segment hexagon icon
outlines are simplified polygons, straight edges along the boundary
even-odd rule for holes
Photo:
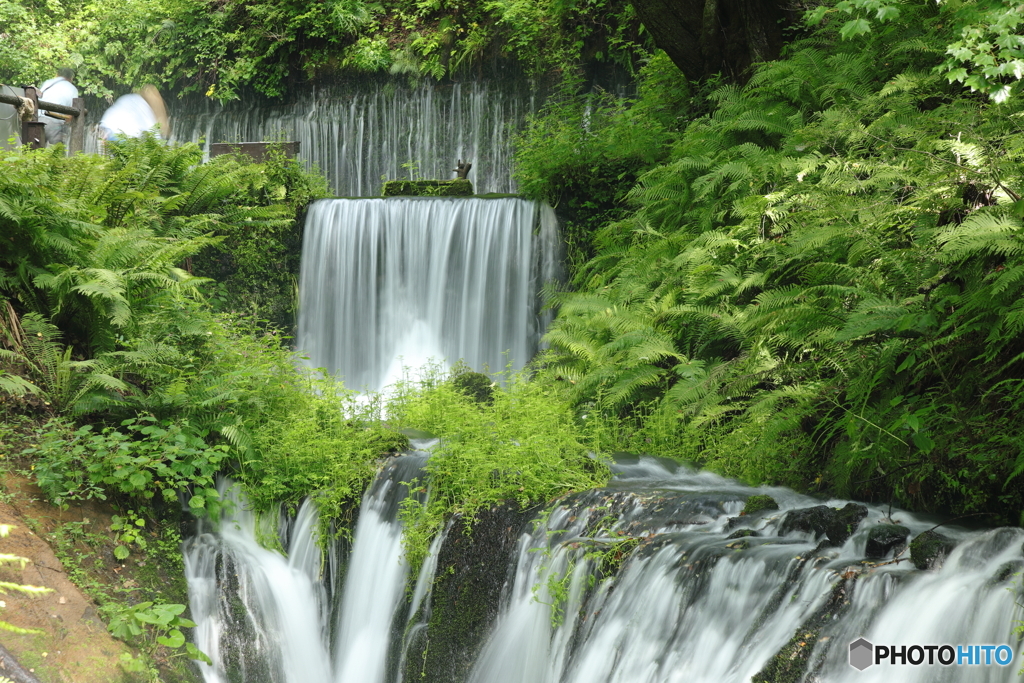
[[[861,672],[873,664],[873,645],[863,637],[849,644],[849,664]]]

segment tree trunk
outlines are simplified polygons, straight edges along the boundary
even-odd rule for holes
[[[658,47],[663,49],[688,78],[698,80],[719,72],[732,81],[744,80],[751,64],[777,58],[783,43],[782,28],[791,18],[780,0],[631,0],[639,17]]]

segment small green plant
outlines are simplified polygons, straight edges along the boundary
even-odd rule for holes
[[[210,446],[191,429],[188,422],[157,421],[154,417],[144,415],[122,421],[119,429],[106,427],[97,431],[91,423],[75,429],[70,423],[60,419],[50,420],[38,433],[38,445],[25,450],[24,454],[37,456],[31,469],[39,485],[54,503],[65,507],[72,502],[94,499],[105,500],[110,492],[148,501],[158,494],[167,502],[176,501],[179,492],[187,492],[190,509],[198,514],[217,513],[220,497],[213,480],[228,452],[227,445]]]
[[[552,628],[556,628],[564,622],[565,611],[573,576],[579,563],[583,562],[595,570],[586,572],[587,589],[593,588],[599,580],[614,579],[628,557],[641,543],[641,538],[627,535],[624,531],[613,528],[618,519],[613,515],[606,513],[599,518],[588,523],[587,529],[590,536],[571,540],[562,544],[568,554],[565,572],[549,572],[547,579],[543,584],[535,584],[532,588],[534,600],[550,606]],[[552,547],[534,549],[550,559],[552,555]],[[587,514],[594,514],[607,510],[609,506],[598,506],[589,510]],[[550,515],[550,509],[542,515],[538,523],[545,524]],[[564,533],[564,530],[548,530],[548,536]],[[542,587],[546,589],[547,600],[543,599]],[[540,571],[546,571],[546,566]]]
[[[420,165],[418,161],[408,160],[400,164],[407,174],[410,180],[414,181],[421,180],[420,169]]]
[[[108,628],[114,636],[127,641],[139,639],[151,645],[155,643],[173,649],[184,648],[183,654],[192,659],[212,663],[208,656],[186,640],[181,628],[194,628],[196,623],[180,616],[187,607],[182,604],[161,604],[148,601],[131,606],[112,604],[105,609],[108,620]]]
[[[130,554],[129,546],[134,545],[141,550],[146,550],[147,544],[144,534],[146,522],[134,510],[128,510],[123,517],[116,515],[112,516],[110,530],[115,533],[117,544],[112,552],[118,560],[125,560]]]

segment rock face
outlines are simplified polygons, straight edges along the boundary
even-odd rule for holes
[[[758,537],[759,535],[757,531],[750,529],[741,529],[729,534],[726,538],[726,540],[730,540],[743,538],[750,537]]]
[[[879,524],[872,527],[869,532],[865,556],[870,559],[882,559],[888,556],[890,552],[898,554],[905,546],[911,530],[901,525],[889,524]]]
[[[942,566],[945,559],[957,544],[953,539],[933,530],[923,532],[913,539],[910,544],[911,559],[916,569],[936,569]]]
[[[790,511],[786,515],[779,528],[780,535],[794,531],[811,532],[817,537],[826,536],[828,546],[841,546],[854,532],[868,512],[865,506],[853,503],[849,503],[841,509],[832,508],[824,505]]]
[[[523,524],[535,514],[535,509],[523,510],[513,503],[496,506],[479,512],[470,532],[460,521],[456,522],[443,543],[439,556],[426,637],[417,643],[414,651],[408,654],[403,680],[427,683],[445,683],[465,680],[498,613],[502,588],[506,583]]]
[[[847,610],[850,604],[848,594],[854,581],[845,579],[836,584],[828,601],[808,618],[796,631],[788,643],[764,664],[764,668],[750,679],[752,683],[794,683],[803,680],[809,666],[814,666],[810,659],[816,645],[822,643],[824,652],[818,659],[819,666],[831,644],[827,638],[820,640],[824,629]]]

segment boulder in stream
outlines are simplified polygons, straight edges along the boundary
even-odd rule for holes
[[[933,530],[929,530],[920,534],[911,541],[910,546],[911,560],[917,569],[936,569],[942,566],[945,559],[956,546],[956,542],[951,538]]]
[[[866,557],[870,559],[883,559],[891,552],[898,554],[905,548],[910,531],[907,527],[895,524],[877,524],[870,529],[866,546]]]
[[[783,535],[793,531],[811,532],[817,537],[826,536],[828,546],[841,546],[854,532],[867,514],[867,507],[854,503],[847,503],[842,509],[832,508],[824,505],[789,511],[779,526],[779,534]]]
[[[779,506],[773,497],[768,495],[755,495],[748,498],[743,509],[740,514],[743,516],[755,514],[767,510],[778,510]]]

